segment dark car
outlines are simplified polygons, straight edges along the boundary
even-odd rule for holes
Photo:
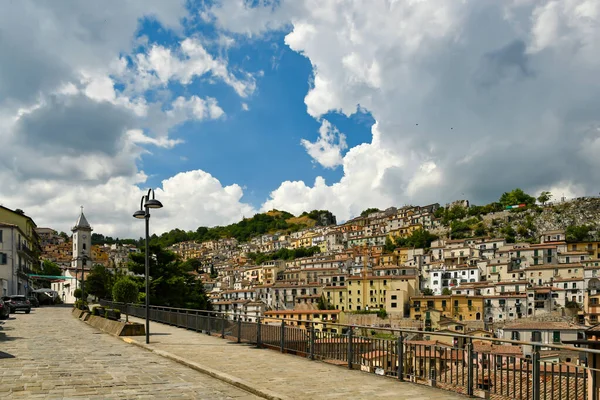
[[[0,319],[6,319],[9,317],[10,313],[10,308],[9,304],[2,299],[0,299]]]
[[[31,304],[29,300],[23,295],[12,295],[14,296],[9,296],[10,298],[9,304],[11,313],[16,313],[16,311],[23,311],[28,314],[30,313],[31,309]]]
[[[40,305],[39,301],[36,296],[31,296],[27,298],[30,302],[32,307],[39,307]]]

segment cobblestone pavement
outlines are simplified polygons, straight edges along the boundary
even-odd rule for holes
[[[236,377],[253,387],[260,388],[287,399],[378,399],[443,400],[466,399],[462,395],[443,390],[406,382],[399,382],[393,379],[329,364],[267,349],[258,349],[249,345],[235,344],[220,338],[159,323],[150,322],[150,348],[157,351],[163,351],[190,362],[194,362],[215,371],[221,371],[231,376]],[[126,340],[134,340],[144,345],[144,337],[131,337]],[[143,322],[143,320],[130,317],[130,321]]]
[[[176,398],[199,399],[258,399],[254,395],[155,354],[126,343],[118,338],[103,333],[72,317],[70,308],[44,308],[34,308],[29,315],[21,313],[11,315],[11,319],[0,322],[0,399],[66,398],[115,399],[167,399]]]

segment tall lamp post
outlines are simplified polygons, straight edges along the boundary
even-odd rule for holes
[[[155,199],[154,190],[149,188],[147,195],[142,196],[140,204],[140,209],[133,214],[133,217],[139,219],[145,219],[145,322],[146,344],[149,344],[149,302],[150,298],[149,281],[149,231],[150,209],[153,208],[162,208],[163,206],[161,202]],[[152,198],[150,198],[150,194],[152,194]]]

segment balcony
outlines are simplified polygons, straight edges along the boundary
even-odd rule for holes
[[[35,252],[22,243],[20,243],[17,247],[17,251],[25,255],[33,261],[37,260],[37,256]]]

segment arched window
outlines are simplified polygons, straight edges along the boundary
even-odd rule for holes
[[[83,250],[86,250],[86,243],[83,243]]]

